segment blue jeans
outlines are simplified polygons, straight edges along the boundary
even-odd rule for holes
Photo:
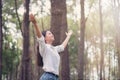
[[[58,80],[60,79],[56,76],[50,73],[47,72],[43,73],[43,74],[40,78],[39,80]]]

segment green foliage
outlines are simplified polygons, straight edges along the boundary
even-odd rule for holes
[[[15,42],[11,42],[13,43],[10,42],[8,44],[7,42],[4,46],[2,59],[3,63],[3,75],[7,75],[9,73],[13,72],[15,70],[17,65],[18,65],[19,61],[19,56],[17,55],[20,55],[20,51],[17,49],[15,45],[17,44]],[[10,44],[10,43],[11,43],[11,47]]]
[[[4,0],[3,3],[3,13],[5,13],[1,15],[3,15],[3,20],[5,24],[6,22],[6,24],[10,22],[14,24],[18,24],[16,25],[17,29],[20,29],[20,27],[19,27],[16,14],[15,9],[16,5],[15,7],[15,0],[9,1],[11,0]],[[22,1],[21,0],[17,0],[17,10],[21,5]]]
[[[18,25],[16,25],[17,21],[15,10],[15,7],[14,0],[10,1],[11,0],[4,0],[3,3],[3,15],[2,13],[3,17],[3,36],[4,34],[3,39],[3,49],[2,64],[3,68],[2,72],[3,76],[10,74],[10,73],[13,74],[17,68],[16,66],[18,66],[20,60],[19,55],[20,57],[21,50],[19,49],[17,41],[13,35],[16,34],[15,31],[16,31],[18,30],[16,29]],[[19,0],[17,0],[18,4],[18,8],[20,5],[21,1]],[[12,25],[7,25],[9,24],[14,24]],[[16,30],[14,30],[15,28]],[[16,26],[13,26],[14,25]],[[13,33],[14,31],[14,34]]]
[[[9,31],[9,28],[4,28],[5,30],[3,40],[4,38],[3,45],[3,54],[2,59],[3,63],[2,61],[3,65],[3,75],[6,75],[13,72],[15,69],[16,71],[16,66],[17,66],[20,60],[19,61],[19,56],[21,52],[17,45],[17,42],[15,41],[13,41],[13,37],[11,35]]]
[[[79,30],[78,27],[79,29],[78,22],[74,22],[74,20],[70,19],[68,19],[68,29],[72,29],[73,30],[73,34],[70,40],[68,46],[69,44],[69,53],[70,57],[69,55],[70,61],[70,72],[71,76],[70,76],[72,80],[76,79],[77,77],[77,63],[76,65],[78,58],[78,38],[79,32],[78,34]]]

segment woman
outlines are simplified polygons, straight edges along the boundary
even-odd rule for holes
[[[59,71],[60,57],[58,53],[63,51],[65,47],[66,47],[69,40],[72,34],[72,31],[68,31],[70,32],[66,33],[67,37],[66,38],[61,45],[56,46],[52,46],[52,44],[55,39],[54,40],[54,35],[49,30],[45,31],[44,31],[42,34],[38,27],[35,17],[34,18],[33,14],[30,14],[30,20],[33,24],[36,32],[38,43],[39,41],[39,50],[41,57],[42,55],[43,61],[43,69],[45,72],[40,78],[40,80],[58,80]]]

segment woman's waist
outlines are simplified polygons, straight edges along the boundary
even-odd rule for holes
[[[51,67],[43,66],[43,70],[46,72],[50,72],[56,75],[59,75],[59,67],[57,68]]]
[[[51,72],[46,72],[44,73],[52,75],[58,78],[60,76]]]

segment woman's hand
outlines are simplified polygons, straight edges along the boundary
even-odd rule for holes
[[[68,30],[70,31],[66,32],[67,37],[66,38],[63,42],[62,44],[64,47],[65,48],[66,47],[71,36],[73,32],[72,30]]]
[[[29,19],[34,25],[35,30],[38,38],[40,38],[42,36],[41,31],[40,31],[38,26],[36,22],[36,20],[33,14],[30,14],[29,17]]]
[[[66,33],[67,36],[71,36],[73,32],[74,31],[70,30],[67,32]]]
[[[33,14],[30,14],[29,16],[29,20],[33,23],[35,24],[36,22],[35,18]]]

